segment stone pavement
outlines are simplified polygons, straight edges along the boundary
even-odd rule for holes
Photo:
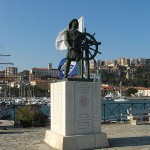
[[[103,148],[100,150],[150,150],[150,124],[148,125],[138,125],[134,126],[129,124],[123,124],[116,123],[112,124],[102,124],[102,131],[107,133],[108,138],[110,146],[109,148]],[[39,128],[40,127],[36,128],[7,128],[7,130],[0,128],[0,150],[55,150],[48,145],[44,143],[45,131],[49,129],[49,127],[43,127]]]
[[[116,124],[102,125],[102,131],[107,133],[108,138],[110,147],[108,148],[103,148],[103,150],[150,150],[150,124],[140,125],[121,124],[120,124]]]

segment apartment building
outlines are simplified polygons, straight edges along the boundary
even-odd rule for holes
[[[42,79],[41,78],[46,76],[52,78],[57,78],[58,76],[58,69],[52,69],[52,64],[48,64],[48,68],[32,68],[29,73],[29,81],[36,80]]]
[[[30,70],[29,77],[29,81],[40,79],[42,78],[40,77],[49,76],[50,74],[50,70],[47,68],[33,68]]]
[[[15,67],[7,67],[5,71],[5,77],[16,77],[18,72],[18,69]]]
[[[136,88],[138,91],[135,95],[139,97],[141,96],[145,97],[146,96],[150,96],[150,88],[138,87]]]
[[[114,67],[117,65],[117,61],[115,60],[107,60],[109,61],[105,61],[105,66]]]
[[[117,64],[121,66],[126,66],[127,67],[130,63],[130,59],[126,58],[120,58],[118,59],[117,60]]]

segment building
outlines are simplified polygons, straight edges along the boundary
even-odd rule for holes
[[[135,95],[139,97],[142,96],[142,97],[146,97],[150,96],[150,88],[138,87],[136,88],[138,91]]]
[[[58,69],[52,69],[52,64],[48,64],[48,68],[32,68],[29,73],[29,81],[36,80],[38,80],[45,77],[50,78],[57,78],[58,76]]]
[[[0,72],[0,78],[4,78],[5,76],[5,70],[1,71]]]
[[[142,66],[146,65],[146,59],[142,58],[139,58],[138,61],[138,65],[136,66]]]
[[[50,72],[50,77],[53,78],[57,78],[58,76],[58,69],[51,69]]]
[[[41,80],[32,80],[30,83],[31,86],[37,86],[43,89],[48,89],[49,85],[49,81],[47,80],[43,80],[39,79]]]
[[[92,69],[92,71],[95,67],[95,63],[94,60],[91,60],[89,61],[90,65],[90,69]]]
[[[121,66],[125,66],[125,67],[129,66],[130,62],[130,59],[126,58],[121,58],[117,59],[117,64]]]
[[[110,61],[105,61],[105,66],[114,67],[116,66],[117,62],[116,60],[108,60]]]
[[[25,70],[19,73],[18,74],[18,81],[26,83],[30,82],[29,81],[29,71],[27,70]]]
[[[16,78],[17,77],[18,69],[15,67],[7,67],[5,71],[5,77],[9,77],[14,78],[15,77]]]
[[[40,79],[45,76],[50,76],[50,70],[47,68],[33,68],[30,70],[29,77],[29,81],[36,80]]]

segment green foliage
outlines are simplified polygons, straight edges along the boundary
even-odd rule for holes
[[[103,84],[107,84],[116,86],[120,85],[119,84],[121,80],[123,84],[123,86],[127,86],[142,87],[150,87],[150,63],[148,64],[147,64],[141,67],[132,66],[130,72],[130,77],[131,78],[127,79],[126,80],[127,68],[122,66],[118,66],[118,71],[114,71],[109,68],[110,69],[106,71],[102,71],[101,76],[102,82]]]
[[[134,94],[138,92],[137,89],[133,88],[129,88],[126,92],[127,97],[128,96],[131,96],[131,94]]]
[[[21,107],[17,109],[16,114],[16,119],[21,122],[19,123],[24,127],[31,127],[32,125],[35,126],[45,126],[48,121],[48,116],[47,116],[41,112],[40,107],[39,105],[28,105],[24,106],[21,106]]]

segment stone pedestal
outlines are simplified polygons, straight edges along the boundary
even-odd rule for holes
[[[60,81],[62,82],[52,83],[51,86],[51,130],[47,130],[44,141],[51,146],[56,149],[63,150],[78,150],[99,148],[108,146],[107,134],[101,132],[101,109],[100,111],[101,106],[100,95],[101,97],[100,90],[100,86],[98,82],[94,82],[72,81]]]

